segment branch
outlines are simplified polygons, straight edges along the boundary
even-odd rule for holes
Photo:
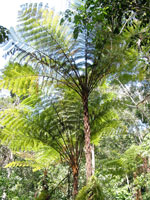
[[[149,93],[147,96],[146,94],[146,97],[141,101],[136,104],[136,106],[139,106],[139,104],[143,104],[145,101],[149,99],[150,95]]]
[[[135,106],[134,107],[138,109],[143,115],[144,116],[148,119],[149,118],[145,112],[139,108],[139,104],[144,103],[150,95],[149,93],[147,96],[143,99],[145,100],[143,100],[138,103],[136,103],[128,90],[121,82],[120,80],[116,78],[116,79],[119,83],[125,92],[131,100]],[[131,108],[131,105],[130,106]]]
[[[134,12],[133,11],[128,19],[127,19],[120,32],[119,35],[121,34],[124,28],[131,18],[133,16]]]
[[[124,86],[118,78],[115,79],[119,82],[119,83],[125,92],[130,98],[131,100],[134,104],[136,107],[137,104],[134,100],[129,91],[127,88],[127,87]]]

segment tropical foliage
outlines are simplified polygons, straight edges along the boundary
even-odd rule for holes
[[[120,199],[137,200],[150,198],[149,187],[149,172],[150,167],[149,158],[149,27],[148,12],[149,6],[148,1],[118,1],[112,0],[108,2],[104,0],[98,1],[88,0],[86,1],[77,1],[73,8],[67,10],[62,18],[43,4],[27,4],[23,5],[18,17],[19,24],[16,28],[9,31],[9,40],[5,44],[5,55],[9,57],[9,62],[2,72],[0,87],[6,89],[10,92],[10,98],[1,100],[0,113],[0,138],[3,151],[1,175],[5,177],[2,181],[9,179],[10,189],[5,184],[0,188],[4,191],[0,193],[2,199],[69,199]],[[22,189],[22,185],[26,186],[28,172],[35,185],[29,185],[28,193]],[[11,156],[6,156],[8,151]]]

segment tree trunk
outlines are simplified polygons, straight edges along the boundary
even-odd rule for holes
[[[89,179],[92,175],[92,156],[91,151],[90,136],[91,135],[90,128],[89,120],[88,105],[88,95],[84,95],[83,98],[83,104],[84,116],[83,121],[84,119],[84,126],[85,142],[85,150],[86,166],[86,177],[87,183]]]
[[[91,145],[92,157],[92,176],[95,172],[95,155],[94,144]]]
[[[79,169],[78,168],[78,164],[74,164],[76,165],[72,166],[73,176],[73,196],[74,200],[75,198],[78,193],[78,175]]]

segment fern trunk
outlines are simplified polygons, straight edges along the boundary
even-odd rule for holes
[[[92,175],[92,155],[91,150],[92,152],[90,140],[91,135],[90,126],[89,119],[88,104],[88,95],[84,95],[83,98],[83,104],[84,116],[83,121],[84,119],[84,126],[85,142],[85,150],[86,166],[86,177],[87,183],[89,179]]]
[[[73,197],[75,200],[75,198],[78,193],[78,176],[79,168],[77,163],[76,165],[72,166],[73,176]]]

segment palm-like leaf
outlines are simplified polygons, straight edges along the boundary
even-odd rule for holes
[[[8,48],[6,45],[7,52],[13,53],[12,59],[14,59],[21,64],[27,64],[31,65],[33,69],[38,71],[40,77],[44,77],[53,80],[61,81],[68,86],[72,88],[81,95],[86,86],[89,92],[94,88],[98,81],[100,80],[115,67],[118,62],[121,62],[121,53],[123,56],[124,46],[126,45],[120,45],[120,39],[116,38],[110,33],[103,33],[100,29],[100,27],[94,29],[88,36],[87,38],[86,31],[79,35],[78,39],[74,39],[71,33],[71,29],[66,25],[60,25],[60,17],[55,15],[53,11],[50,11],[46,8],[36,4],[31,4],[29,5],[24,5],[22,10],[19,14],[19,21],[20,23],[17,28],[17,33],[13,30],[11,31],[12,35],[12,39],[8,42]],[[98,29],[100,34],[104,41],[101,47],[100,52],[97,52],[96,45],[93,40],[96,36],[96,29]],[[11,44],[11,49],[9,49],[9,44]],[[117,53],[119,49],[120,54]]]

